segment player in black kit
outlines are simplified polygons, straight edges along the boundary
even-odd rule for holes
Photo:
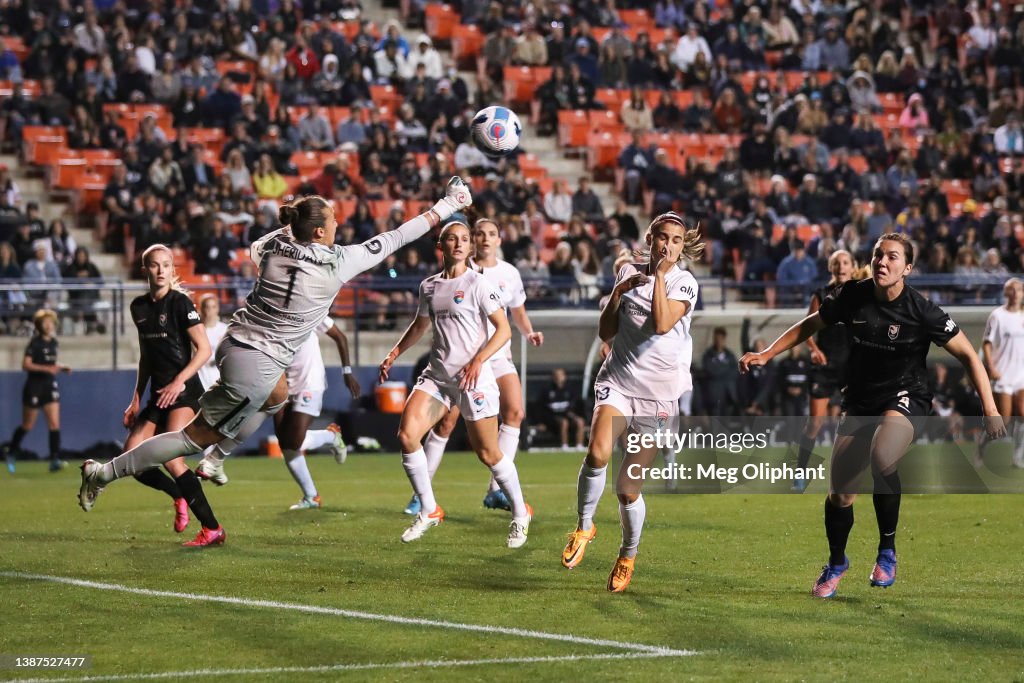
[[[842,323],[825,328],[807,341],[813,366],[810,378],[810,415],[800,439],[797,469],[807,468],[817,438],[827,416],[838,417],[839,405],[834,399],[842,388],[843,370],[846,366],[849,354],[849,341],[846,328]],[[850,253],[845,250],[837,250],[828,258],[828,269],[832,276],[828,284],[812,294],[808,315],[815,313],[828,296],[834,293],[845,283],[851,280],[857,267]],[[806,489],[807,481],[803,479],[796,479],[793,484],[793,491],[802,493]]]
[[[142,256],[143,269],[149,286],[149,292],[132,300],[130,307],[131,317],[138,330],[141,351],[136,385],[131,402],[124,414],[124,426],[131,430],[124,449],[129,450],[156,434],[183,429],[196,415],[203,389],[197,373],[211,355],[210,345],[197,311],[188,296],[180,289],[174,269],[172,251],[164,245],[153,245]],[[156,467],[135,474],[136,480],[173,498],[175,507],[175,531],[181,533],[189,523],[189,507],[206,529],[220,529],[201,487],[200,481],[181,456],[165,463],[165,468],[174,478],[168,477]],[[148,383],[151,396],[145,408],[140,411],[141,399]],[[194,540],[185,546],[196,545]]]
[[[34,313],[33,320],[36,330],[25,351],[22,367],[28,374],[23,391],[23,416],[21,424],[16,428],[9,443],[3,446],[9,473],[15,473],[15,458],[24,437],[34,426],[41,408],[49,428],[49,442],[50,472],[59,471],[64,465],[59,456],[61,442],[59,392],[56,376],[59,372],[70,373],[71,367],[57,363],[57,353],[58,343],[55,337],[57,314],[51,310],[42,309]]]
[[[876,242],[873,252],[871,279],[849,282],[824,300],[819,310],[792,326],[761,354],[746,354],[739,360],[741,372],[764,363],[826,327],[842,323],[848,327],[851,346],[845,381],[843,416],[833,448],[830,492],[825,502],[825,526],[831,555],[811,593],[820,598],[832,597],[850,565],[844,551],[854,522],[853,508],[858,480],[870,464],[874,480],[874,504],[880,536],[878,557],[870,578],[871,585],[886,587],[894,584],[896,569],[895,538],[900,506],[900,482],[896,465],[914,439],[915,428],[910,419],[929,415],[931,406],[926,359],[931,342],[942,346],[961,363],[982,400],[986,433],[996,439],[1006,432],[995,404],[985,369],[966,336],[946,313],[904,282],[913,268],[913,246],[903,234],[885,234]]]

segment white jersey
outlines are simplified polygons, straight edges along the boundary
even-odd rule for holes
[[[610,351],[596,377],[595,383],[606,382],[624,395],[639,398],[676,401],[680,395],[693,388],[690,370],[692,355],[692,341],[690,330],[693,310],[697,300],[698,285],[691,272],[674,267],[666,276],[667,297],[672,300],[690,302],[689,310],[670,331],[662,335],[655,334],[651,315],[654,278],[622,295],[618,312],[618,331],[612,342]],[[626,264],[620,269],[616,279],[616,285],[645,268],[634,264]]]
[[[453,379],[483,346],[491,336],[488,331],[488,316],[502,308],[501,298],[485,277],[475,270],[468,269],[460,276],[453,279],[444,278],[442,272],[429,277],[420,284],[418,316],[429,317],[432,323],[433,339],[428,367],[428,371],[435,377],[443,381]]]
[[[197,374],[205,390],[213,386],[220,379],[220,374],[216,364],[216,350],[228,329],[227,324],[219,320],[212,326],[203,326],[210,345],[211,351],[210,359],[200,368]]]
[[[499,259],[494,267],[488,267],[476,266],[487,280],[498,293],[507,314],[509,308],[517,308],[524,305],[526,301],[525,289],[519,271],[512,265]],[[494,355],[495,358],[502,357],[512,359],[511,344],[511,339]],[[495,328],[488,320],[488,335],[493,335]]]
[[[288,395],[296,395],[304,391],[325,391],[327,387],[325,366],[320,348],[319,335],[324,334],[330,330],[336,323],[328,316],[321,322],[297,350],[285,374],[288,387]]]
[[[1024,379],[1024,311],[1012,312],[1001,306],[993,311],[988,318],[983,340],[992,343],[992,364],[1003,380],[1013,380]]]
[[[229,336],[266,354],[284,369],[289,365],[295,352],[327,315],[342,285],[359,274],[377,265],[393,252],[426,233],[431,226],[425,218],[418,216],[395,230],[377,235],[363,244],[347,246],[296,243],[287,227],[271,233],[254,243],[251,248],[251,258],[259,268],[259,277],[244,306],[234,314],[228,329]]]

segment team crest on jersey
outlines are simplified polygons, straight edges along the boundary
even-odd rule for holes
[[[167,314],[162,312],[159,316],[158,321],[159,319],[159,325],[162,327],[166,325],[167,319]]]
[[[664,411],[660,411],[657,415],[657,426],[659,429],[664,427],[668,419],[668,413]]]
[[[307,405],[311,403],[312,399],[312,394],[308,391],[304,391],[301,395],[300,399],[303,405]]]
[[[888,336],[890,340],[895,340],[898,336],[900,329],[900,324],[894,324],[889,326],[888,331]]]
[[[464,290],[456,290],[454,293],[454,302],[457,304],[461,304],[464,300],[465,293]]]
[[[506,286],[507,286],[505,281],[500,281],[498,284],[500,290],[503,292],[506,290]]]
[[[472,395],[472,399],[475,406],[480,407],[484,405],[485,395],[481,392],[474,392]]]

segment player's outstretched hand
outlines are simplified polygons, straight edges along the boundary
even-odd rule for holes
[[[530,344],[536,347],[541,346],[544,342],[544,337],[543,332],[535,331],[527,335],[527,339]]]
[[[385,382],[388,378],[390,370],[396,358],[393,353],[389,353],[379,365],[379,374],[378,378],[380,383]]]
[[[993,440],[1001,438],[1006,435],[1006,428],[1002,418],[999,414],[994,415],[990,415],[983,418],[984,427],[988,437]]]
[[[469,186],[458,176],[453,176],[447,183],[445,196],[436,202],[432,209],[438,216],[443,223],[455,213],[463,210],[472,205],[473,201]]]
[[[171,383],[160,389],[156,393],[158,394],[157,407],[161,409],[166,409],[175,403],[177,399],[184,391],[186,387],[184,382],[174,378]]]
[[[353,399],[358,399],[361,395],[361,387],[359,381],[351,374],[345,374],[344,379],[345,383]]]
[[[459,373],[460,379],[459,384],[459,388],[463,390],[472,390],[476,388],[477,383],[483,364],[478,358],[474,357]]]
[[[134,425],[139,412],[139,400],[137,394],[124,412],[123,426],[128,429],[132,429]]]
[[[642,273],[636,273],[619,283],[615,288],[614,294],[622,296],[621,295],[628,291],[641,286],[647,283],[649,279],[648,276]]]
[[[762,353],[748,352],[739,359],[739,371],[743,374],[747,373],[751,367],[762,366],[768,362],[768,357]]]

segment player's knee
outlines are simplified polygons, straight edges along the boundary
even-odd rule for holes
[[[856,498],[856,494],[846,493],[840,493],[834,492],[829,494],[828,498],[834,507],[845,508],[852,506],[854,503]]]
[[[611,449],[610,444],[606,449],[600,439],[596,440],[592,439],[588,447],[587,455],[585,459],[587,465],[594,468],[600,468],[606,466],[610,458]]]
[[[492,467],[502,460],[503,455],[500,450],[496,448],[483,448],[478,451],[478,456],[481,462],[488,467]]]
[[[408,430],[400,428],[397,434],[403,453],[412,453],[421,448],[421,442]]]
[[[524,410],[519,406],[505,407],[501,412],[501,419],[504,424],[510,427],[517,428],[520,426],[525,416]]]
[[[639,497],[639,493],[621,493],[617,495],[617,497],[620,503],[624,505],[629,505],[635,502]]]

